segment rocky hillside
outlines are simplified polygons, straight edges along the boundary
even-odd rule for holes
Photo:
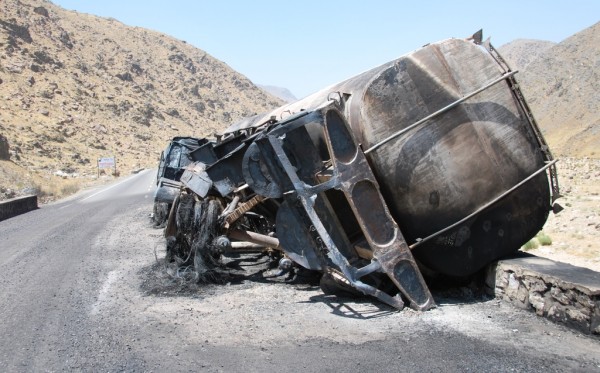
[[[542,54],[550,48],[557,44],[553,42],[540,40],[522,39],[518,39],[506,44],[499,48],[501,55],[508,61],[510,61],[510,65],[513,70],[523,71],[529,63],[536,59]]]
[[[536,43],[532,41],[516,43],[521,45],[517,48],[511,43],[498,49],[513,66],[524,65],[517,77],[532,109],[552,150],[556,155],[578,157],[586,156],[600,158],[600,69],[600,22],[551,47],[547,42]],[[538,56],[529,60],[531,54]]]
[[[1,0],[0,6],[0,136],[8,141],[10,160],[23,168],[37,173],[87,176],[96,175],[96,158],[115,155],[120,170],[127,172],[136,167],[154,166],[167,140],[177,135],[205,136],[217,132],[241,118],[279,106],[283,102],[258,88],[246,78],[203,51],[174,38],[151,30],[127,26],[115,20],[65,10],[45,0]]]

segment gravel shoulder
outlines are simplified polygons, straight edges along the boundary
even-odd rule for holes
[[[140,344],[135,348],[150,351],[160,350],[166,359],[158,361],[147,356],[143,360],[157,364],[146,368],[161,370],[176,362],[183,367],[195,364],[210,371],[260,371],[272,366],[284,371],[296,371],[300,369],[332,371],[340,369],[359,371],[366,369],[395,369],[456,370],[479,369],[489,371],[575,370],[600,370],[600,340],[573,332],[497,300],[470,295],[449,297],[444,293],[434,294],[439,307],[427,312],[418,312],[408,309],[398,312],[388,306],[365,299],[345,299],[324,295],[317,286],[306,283],[287,284],[277,280],[258,280],[235,281],[228,284],[200,286],[194,289],[172,282],[163,270],[160,231],[152,229],[142,221],[137,221],[136,238],[149,237],[136,245],[146,259],[119,261],[122,273],[138,273],[137,277],[122,276],[124,286],[120,286],[121,298],[133,300],[129,303],[107,302],[102,305],[103,315],[122,311],[135,316],[136,323],[116,326],[120,330],[131,330],[133,340]],[[137,216],[142,219],[142,209]]]

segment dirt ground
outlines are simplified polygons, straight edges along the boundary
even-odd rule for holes
[[[561,158],[557,164],[559,183],[562,197],[556,201],[565,209],[556,215],[551,213],[543,230],[552,240],[552,244],[528,251],[532,254],[575,265],[588,268],[600,272],[600,160],[589,158]]]
[[[233,264],[246,273],[247,277],[233,277],[220,285],[199,285],[175,279],[164,271],[159,235],[145,228],[158,245],[157,261],[138,270],[141,296],[128,286],[128,293],[142,311],[137,316],[147,321],[147,325],[168,343],[163,352],[167,359],[176,358],[185,361],[186,352],[195,347],[194,355],[201,361],[199,368],[210,371],[240,371],[241,367],[224,364],[218,354],[225,353],[235,361],[236,349],[242,349],[242,359],[256,358],[261,362],[248,367],[246,371],[260,371],[268,366],[281,371],[309,370],[332,371],[344,365],[346,371],[364,371],[361,362],[368,370],[481,371],[594,371],[600,369],[598,338],[586,336],[506,303],[464,287],[432,291],[438,307],[426,312],[419,312],[406,308],[401,312],[368,298],[348,298],[325,295],[309,277],[287,282],[284,277],[271,277],[274,271],[265,266],[266,257],[247,255],[233,260]],[[371,365],[378,360],[379,366]]]

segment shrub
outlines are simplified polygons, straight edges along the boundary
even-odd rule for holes
[[[537,249],[539,247],[539,243],[537,239],[536,238],[532,238],[531,240],[524,244],[521,248],[521,250],[526,251]]]
[[[552,238],[542,231],[541,231],[537,234],[536,238],[540,245],[545,246],[552,245]]]
[[[36,195],[41,198],[48,199],[64,198],[65,197],[73,194],[80,190],[82,182],[77,179],[66,179],[53,178],[46,180],[40,184],[36,184],[32,187],[36,190]]]
[[[64,184],[60,186],[60,197],[63,197],[74,194],[79,191],[80,187],[79,182],[75,181]]]

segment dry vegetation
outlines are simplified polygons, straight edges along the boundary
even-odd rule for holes
[[[108,175],[97,179],[72,178],[29,172],[10,161],[0,160],[0,200],[13,198],[21,195],[32,194],[37,195],[40,203],[45,203],[68,196],[75,193],[83,188],[112,180],[114,178]]]

